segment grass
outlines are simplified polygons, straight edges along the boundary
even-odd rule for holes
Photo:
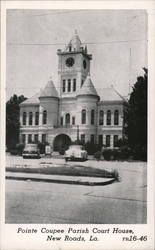
[[[66,165],[61,165],[63,166],[55,167],[50,167],[52,166],[34,168],[26,167],[8,167],[7,166],[6,171],[12,172],[31,173],[35,173],[51,175],[57,175],[76,176],[82,176],[106,178],[115,178],[117,181],[118,177],[118,172],[117,175],[115,170],[110,172],[110,171],[99,169],[95,169],[91,167],[81,166],[83,165],[69,166],[68,164],[66,168]]]

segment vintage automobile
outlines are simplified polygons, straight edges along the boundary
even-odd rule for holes
[[[69,146],[69,149],[65,151],[65,155],[64,156],[66,161],[71,160],[79,160],[83,161],[87,160],[88,156],[87,152],[84,148],[84,146],[80,145],[73,145]]]
[[[37,159],[41,158],[40,155],[37,145],[38,144],[26,144],[26,145],[22,154],[22,155],[24,159],[29,159],[27,158],[32,159]]]

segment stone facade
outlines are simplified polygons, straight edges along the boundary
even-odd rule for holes
[[[25,101],[20,106],[20,139],[22,143],[41,142],[48,142],[55,150],[59,150],[62,146],[67,145],[78,139],[84,142],[90,141],[92,142],[101,144],[111,148],[115,147],[118,139],[122,138],[123,134],[123,114],[125,99],[113,88],[102,88],[98,94],[91,80],[90,73],[90,62],[93,56],[87,53],[87,47],[82,45],[78,35],[75,34],[64,51],[58,50],[57,53],[59,61],[58,66],[58,92],[56,89],[52,79],[50,79],[44,89]]]

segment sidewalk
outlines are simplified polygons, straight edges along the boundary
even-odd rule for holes
[[[45,182],[58,183],[68,184],[83,185],[92,185],[90,186],[97,185],[107,185],[112,183],[116,180],[113,178],[104,178],[96,177],[78,176],[74,176],[56,175],[51,175],[28,173],[6,172],[6,179],[20,180],[31,181]]]

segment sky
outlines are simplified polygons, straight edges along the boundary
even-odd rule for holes
[[[58,86],[58,81],[57,72],[58,62],[57,49],[64,49],[74,34],[76,29],[82,43],[87,44],[88,53],[92,55],[91,67],[90,72],[91,78],[99,95],[100,89],[113,86],[121,95],[126,96],[131,92],[133,85],[136,81],[137,76],[144,74],[142,67],[147,67],[147,13],[143,10],[80,10],[75,9],[71,10],[65,10],[61,9],[55,10],[15,10],[7,10],[7,23],[6,38],[7,42],[6,53],[7,57],[6,74],[6,95],[8,100],[14,94],[30,97],[44,87],[51,76],[56,87]]]

